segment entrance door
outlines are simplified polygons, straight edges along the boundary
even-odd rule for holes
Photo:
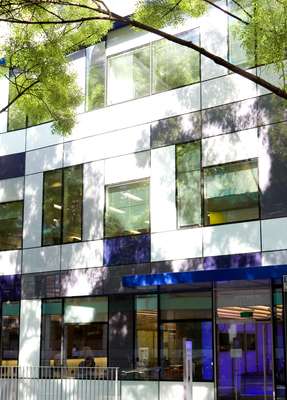
[[[223,400],[268,400],[273,399],[273,369],[272,346],[271,300],[269,287],[259,283],[238,282],[218,285],[216,293],[217,307],[216,311],[217,329],[217,365],[218,399]]]

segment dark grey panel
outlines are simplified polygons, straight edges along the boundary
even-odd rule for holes
[[[148,263],[146,264],[139,264],[119,266],[109,267],[103,268],[103,290],[104,294],[115,293],[135,293],[139,291],[137,289],[124,288],[122,284],[122,278],[127,275],[140,274],[150,274],[150,264]]]
[[[259,168],[261,172],[262,177],[260,181],[261,203],[261,218],[270,218],[287,216],[287,123],[279,123],[281,124],[272,125],[260,128],[259,130],[262,143],[262,150],[260,156]]]
[[[287,120],[287,101],[275,95],[266,95],[258,98],[258,125],[265,125],[279,122]]]
[[[257,103],[256,98],[252,99],[216,107],[202,111],[202,137],[208,137],[220,134],[233,132],[252,128],[257,126]]]
[[[119,367],[123,370],[133,368],[133,351],[134,345],[133,341],[134,335],[134,322],[133,313],[134,307],[132,295],[114,295],[109,297],[109,367]]]
[[[54,272],[52,273],[46,273],[32,274],[22,275],[22,299],[31,299],[52,298],[61,296],[60,283],[60,272]]]
[[[23,176],[25,175],[25,153],[16,153],[18,154],[14,154],[0,157],[0,179],[5,179]]]
[[[151,147],[154,148],[167,145],[186,142],[199,139],[201,138],[201,113],[199,112],[192,113],[160,120],[152,124],[151,129]]]

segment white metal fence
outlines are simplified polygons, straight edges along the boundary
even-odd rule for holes
[[[84,367],[12,367],[0,366],[0,400],[119,400],[118,368]]]

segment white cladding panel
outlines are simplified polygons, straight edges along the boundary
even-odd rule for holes
[[[2,180],[0,180],[0,203],[8,202],[12,201],[23,200],[24,194],[24,178],[22,177],[17,177],[19,178],[14,178]]]
[[[262,250],[265,251],[276,250],[287,249],[287,234],[286,236],[287,228],[287,218],[277,218],[279,219],[261,220],[262,228]]]
[[[37,247],[41,246],[42,224],[42,211],[43,179],[43,173],[33,174],[35,175],[26,176],[25,181],[24,209],[23,234],[23,248],[32,247]]]
[[[151,168],[150,191],[150,204],[151,226],[151,232],[161,232],[165,231],[176,230],[176,209],[175,176],[175,146],[170,146],[161,148],[151,151]]]
[[[129,155],[113,158],[107,159],[105,162],[105,184],[111,184],[133,180],[136,180],[148,177],[150,176],[150,152],[146,151],[147,152],[142,152],[134,153]]]
[[[23,256],[22,273],[33,273],[40,272],[55,271],[60,269],[60,246],[49,246],[45,247],[36,248],[28,249],[23,249]]]
[[[175,260],[180,259],[202,257],[202,228],[195,228],[193,229],[186,229],[170,232],[156,233],[151,235],[151,261]]]
[[[251,129],[249,130],[243,131],[230,134],[222,135],[202,140],[202,149],[203,155],[202,164],[204,167],[213,165],[226,163],[254,158],[258,157],[259,146],[258,145],[258,136],[257,129]]]
[[[25,151],[25,147],[26,137],[25,130],[17,130],[19,131],[8,132],[0,135],[0,156],[24,152]]]
[[[104,161],[98,161],[96,162],[84,164],[84,176],[83,205],[83,240],[95,240],[103,237],[104,202],[105,193],[104,182]]]
[[[61,168],[63,164],[63,144],[58,144],[60,145],[46,147],[38,150],[30,151],[26,153],[26,175],[30,174]]]
[[[34,367],[38,367],[40,362],[40,348],[41,326],[41,300],[22,300],[20,310],[20,327],[19,350],[19,366]],[[34,370],[35,377],[38,377],[38,371]]]
[[[21,267],[22,251],[20,250],[12,250],[8,251],[0,251],[0,275],[13,275],[21,273]]]
[[[216,226],[212,226],[203,228],[203,256],[212,256],[233,254],[237,254],[261,251],[260,228],[260,221],[253,221],[251,222],[247,222]]]
[[[62,244],[61,262],[61,270],[74,269],[89,268],[98,267],[103,265],[103,240],[94,241],[75,243],[63,245]]]

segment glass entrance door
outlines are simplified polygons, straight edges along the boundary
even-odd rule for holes
[[[221,284],[217,286],[216,295],[217,350],[217,364],[218,400],[273,400],[273,367],[272,344],[271,300],[269,287],[259,282],[237,282],[235,283]]]

